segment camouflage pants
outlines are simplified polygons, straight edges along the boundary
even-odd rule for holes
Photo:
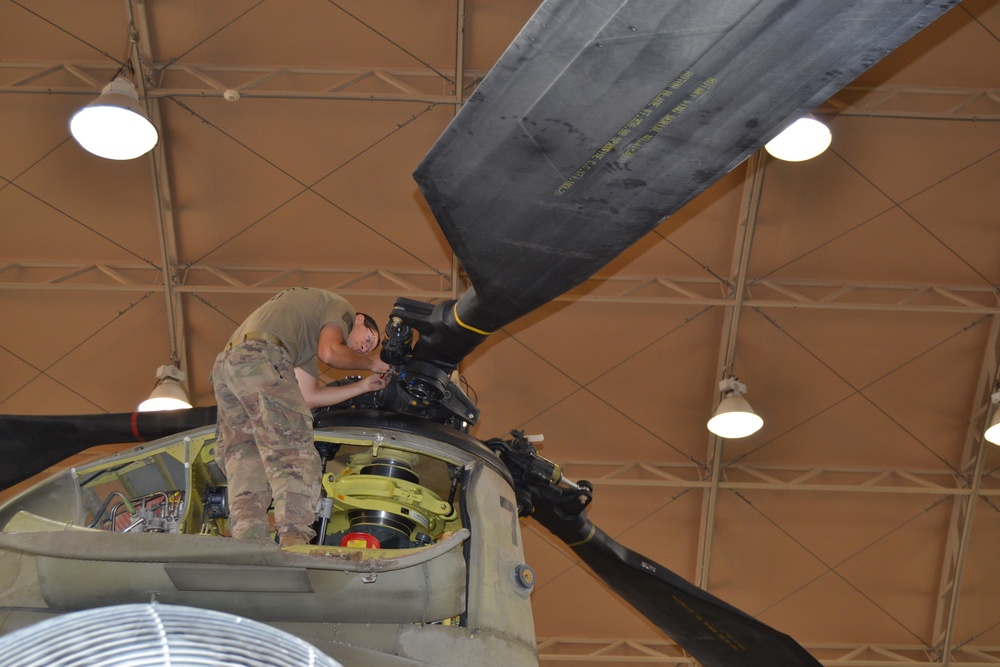
[[[313,443],[312,415],[300,391],[289,355],[281,348],[263,341],[248,340],[219,355],[212,373],[218,408],[218,439],[215,451],[216,461],[227,478],[231,535],[239,539],[269,539],[268,508],[273,497],[276,529],[279,535],[297,535],[309,541],[316,534],[312,527],[320,491],[320,459]]]

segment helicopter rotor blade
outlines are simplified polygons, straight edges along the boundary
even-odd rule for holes
[[[78,415],[0,415],[0,448],[5,463],[0,468],[0,491],[41,472],[73,455],[94,446],[113,443],[138,443],[216,423],[216,406],[208,407],[166,411]]]
[[[453,365],[491,333],[578,285],[756,151],[788,124],[809,112],[958,2],[949,0],[936,3],[884,0],[849,3],[824,0],[611,1],[546,0],[475,91],[413,174],[418,185],[473,286],[441,322],[455,332],[420,341],[417,356]]]
[[[569,546],[602,581],[706,667],[820,667],[821,663],[791,637],[761,622],[687,581],[668,569],[623,546],[590,522],[585,512],[569,521],[542,505],[532,516]]]

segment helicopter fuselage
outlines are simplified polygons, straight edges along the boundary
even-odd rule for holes
[[[491,665],[513,667],[537,665],[530,601],[533,574],[524,561],[516,501],[509,474],[486,446],[462,432],[412,418],[349,410],[342,415],[328,412],[314,434],[326,466],[323,483],[330,517],[323,517],[320,543],[283,550],[273,543],[229,539],[224,479],[214,462],[215,429],[205,427],[139,446],[76,469],[68,469],[18,495],[0,507],[0,635],[59,614],[101,606],[152,601],[222,611],[262,621],[305,639],[346,665]]]

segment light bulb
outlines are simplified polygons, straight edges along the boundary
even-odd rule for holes
[[[794,162],[807,160],[817,156],[826,150],[832,142],[832,136],[830,130],[821,122],[809,115],[796,121],[777,136],[765,145],[765,150],[777,159]]]

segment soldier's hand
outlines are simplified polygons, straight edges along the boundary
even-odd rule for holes
[[[382,374],[374,374],[367,377],[362,381],[366,384],[367,391],[376,391],[384,388],[388,383],[389,375],[387,372]]]

